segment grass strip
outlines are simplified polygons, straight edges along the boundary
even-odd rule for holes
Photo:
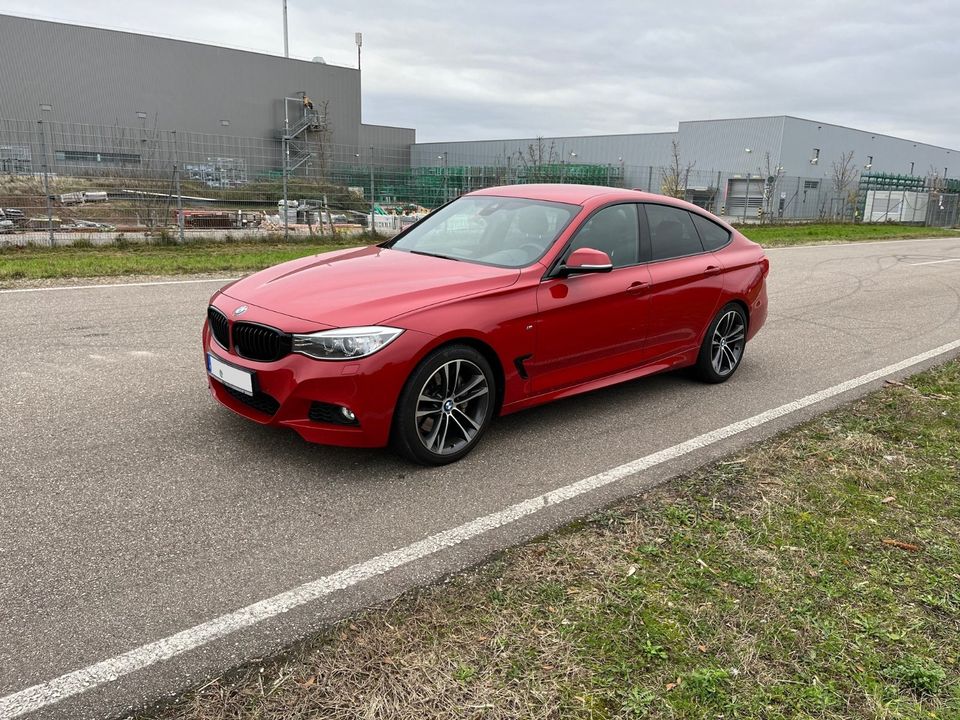
[[[812,224],[745,226],[738,228],[750,239],[766,247],[783,247],[787,246],[894,239],[945,237],[960,237],[960,232],[950,229],[890,224],[847,224],[824,223]]]
[[[196,273],[225,272],[247,273],[290,260],[353,245],[334,241],[288,243],[278,242],[192,242],[181,246],[171,245],[145,245],[132,244],[121,247],[67,247],[45,248],[40,247],[10,248],[0,250],[0,281],[21,279],[76,278],[132,275],[172,275]]]
[[[264,241],[231,240],[227,241],[191,240],[183,245],[122,242],[118,245],[94,246],[86,242],[71,246],[50,248],[37,246],[0,248],[0,280],[97,277],[131,275],[167,275],[214,272],[251,272],[285,261],[338,248],[374,242],[371,238],[354,237],[342,239],[292,239],[285,242],[276,238]],[[812,225],[751,226],[742,229],[751,239],[767,247],[898,238],[937,237],[960,237],[958,231],[913,226],[816,224]]]
[[[955,361],[885,389],[743,452],[501,556],[478,569],[350,618],[278,657],[260,661],[208,682],[165,707],[136,716],[140,720],[255,718],[637,718],[903,718],[956,720],[960,715],[960,364]]]

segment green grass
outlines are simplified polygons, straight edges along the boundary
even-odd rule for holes
[[[139,719],[308,718],[697,718],[947,719],[960,719],[960,362],[955,361],[874,395],[500,557],[478,569],[351,618],[275,659],[257,660]]]
[[[774,225],[755,225],[739,226],[740,231],[752,240],[766,247],[776,247],[825,243],[850,242],[901,238],[956,237],[960,236],[960,232],[949,229],[890,224],[851,224],[819,223],[815,224]]]
[[[182,246],[129,243],[121,246],[94,247],[86,245],[51,248],[36,247],[0,249],[0,280],[139,275],[167,275],[221,272],[237,273],[257,270],[292,259],[354,245],[357,241],[353,239],[348,243],[330,239],[310,241],[212,242],[191,242]]]
[[[46,248],[37,246],[0,248],[0,280],[133,275],[159,275],[220,272],[250,272],[291,259],[340,247],[371,242],[370,238],[356,236],[342,239],[295,239],[285,242],[278,238],[261,241],[234,240],[229,242],[192,240],[181,246],[173,244],[151,245],[122,241],[119,246],[96,247],[82,241],[71,247]],[[914,226],[817,224],[811,225],[749,226],[742,229],[747,236],[766,247],[897,238],[958,236],[958,231]]]

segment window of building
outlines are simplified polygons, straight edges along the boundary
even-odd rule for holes
[[[68,163],[87,164],[128,165],[139,165],[141,161],[140,155],[131,153],[66,150],[57,150],[56,155],[56,161]]]
[[[700,215],[694,213],[690,213],[700,237],[704,249],[711,251],[716,250],[726,245],[730,239],[730,235],[729,231],[716,223]]]
[[[649,204],[645,206],[650,231],[653,261],[685,256],[703,252],[703,246],[692,218],[687,211],[669,206]]]

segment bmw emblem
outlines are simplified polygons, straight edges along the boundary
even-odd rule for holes
[[[243,314],[248,310],[248,306],[244,305],[240,306],[234,310],[234,315],[238,316]]]

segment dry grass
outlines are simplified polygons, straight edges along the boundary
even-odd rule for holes
[[[139,716],[148,719],[307,718],[960,718],[960,363],[954,362],[778,437],[762,445],[504,555],[481,568],[348,619],[283,656],[249,665],[189,693],[169,707]]]

